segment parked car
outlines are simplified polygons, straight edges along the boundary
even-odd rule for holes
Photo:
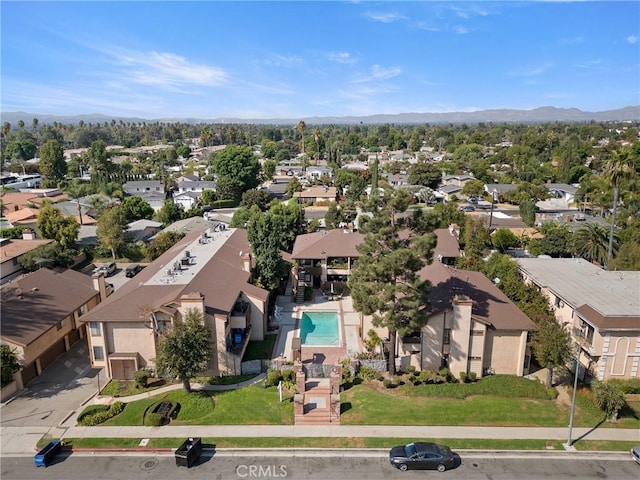
[[[129,265],[125,270],[125,276],[129,278],[133,277],[142,270],[142,266],[138,264],[132,264],[134,265]]]
[[[632,457],[634,461],[640,465],[640,446],[634,446],[631,450],[630,452]]]
[[[99,272],[97,273],[103,273],[107,278],[115,273],[117,269],[116,264],[115,262],[110,262],[112,263],[105,264],[99,267],[97,271]]]
[[[432,469],[442,472],[453,467],[455,463],[454,455],[450,448],[446,446],[433,443],[421,442],[416,442],[401,446],[393,447],[390,452],[389,457],[391,465],[402,471],[417,469],[423,470]]]
[[[463,212],[471,212],[475,211],[475,207],[472,205],[463,205],[459,207],[459,210]]]

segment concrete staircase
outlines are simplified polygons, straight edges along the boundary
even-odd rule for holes
[[[303,395],[302,408],[302,415],[296,415],[295,422],[296,425],[315,425],[340,424],[340,408],[339,395],[332,395],[330,385],[329,379],[309,379],[306,383],[306,390]]]
[[[334,369],[329,378],[307,378],[302,368],[302,364],[294,365],[296,373],[296,383],[298,392],[294,397],[294,423],[297,425],[317,425],[340,424],[340,403],[339,384],[340,380],[339,369]]]

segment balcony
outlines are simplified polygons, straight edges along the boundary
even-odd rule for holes
[[[234,306],[229,316],[229,326],[233,329],[246,329],[249,323],[250,303],[242,301],[238,301]]]

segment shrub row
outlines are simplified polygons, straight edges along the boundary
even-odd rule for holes
[[[100,410],[92,412],[90,411],[85,413],[79,420],[80,425],[85,426],[93,426],[101,424],[120,413],[124,410],[125,404],[119,401],[112,404],[108,409]]]

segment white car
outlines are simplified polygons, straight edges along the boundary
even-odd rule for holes
[[[636,446],[632,448],[630,452],[631,454],[631,456],[636,463],[640,464],[640,446]]]

